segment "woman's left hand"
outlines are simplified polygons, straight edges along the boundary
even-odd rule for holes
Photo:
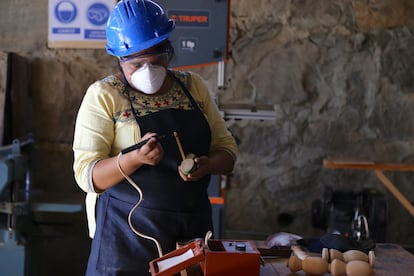
[[[205,156],[201,156],[199,157],[195,157],[194,159],[196,168],[194,171],[187,175],[185,175],[182,171],[180,165],[178,168],[179,173],[181,177],[184,181],[197,181],[199,180],[206,175],[211,173],[209,165],[210,161],[209,157]]]

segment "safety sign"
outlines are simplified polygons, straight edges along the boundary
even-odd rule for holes
[[[107,21],[111,11],[115,5],[116,0],[49,0],[49,19],[48,42],[48,47],[83,48],[103,48],[105,44],[106,40],[105,30]]]

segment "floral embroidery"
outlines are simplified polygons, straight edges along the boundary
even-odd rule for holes
[[[133,113],[131,109],[124,109],[126,110],[119,111],[114,114],[114,118],[113,119],[114,123],[121,122],[126,122],[134,119]]]
[[[129,118],[131,115],[132,114],[128,111],[125,111],[123,114],[124,117]]]
[[[143,116],[167,109],[193,110],[193,105],[182,89],[179,83],[175,82],[170,90],[166,93],[162,95],[154,97],[155,96],[150,97],[146,95],[130,90],[130,99],[136,112],[137,116]],[[105,78],[103,81],[108,83],[119,91],[124,97],[128,98],[128,94],[127,87],[116,77],[112,75]],[[133,119],[133,112],[130,107],[126,109],[118,111],[114,116],[114,121],[128,121]],[[191,76],[189,72],[170,71],[183,82],[190,91],[191,88]]]

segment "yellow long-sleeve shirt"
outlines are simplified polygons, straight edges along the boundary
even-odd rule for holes
[[[92,180],[92,170],[95,164],[100,160],[117,155],[121,150],[138,142],[145,133],[141,133],[140,128],[135,121],[124,85],[116,76],[112,75],[102,80],[97,81],[88,88],[81,105],[77,116],[73,146],[74,156],[74,163],[73,167],[76,181],[80,188],[86,192],[86,207],[90,236],[94,237],[95,227],[95,205],[98,194],[95,190]],[[175,75],[181,79],[201,109],[207,120],[211,129],[212,137],[210,152],[218,150],[227,150],[235,160],[238,153],[237,146],[232,136],[227,129],[216,105],[212,99],[206,86],[200,76],[193,73],[173,71]],[[140,117],[148,114],[170,108],[187,109],[192,105],[177,82],[167,93],[157,97],[149,97],[135,91],[130,91],[130,95],[133,99],[134,108]]]

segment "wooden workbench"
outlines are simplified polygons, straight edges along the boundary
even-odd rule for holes
[[[377,244],[375,251],[376,260],[374,267],[374,275],[379,276],[414,276],[414,256],[409,252],[399,245],[393,244],[388,244]],[[287,258],[264,258],[265,265],[261,267],[261,271],[260,276],[283,276],[306,275],[303,271],[292,273],[287,266]],[[329,272],[323,275],[331,275]]]
[[[414,276],[414,255],[402,247],[401,245],[389,243],[377,243],[374,249],[375,257],[372,276]],[[293,276],[308,275],[303,270],[293,273],[287,266],[288,260],[292,252],[289,246],[285,246],[278,248],[270,248],[266,246],[264,241],[260,240],[252,241],[261,253],[262,257],[262,261],[260,267],[260,276]],[[203,273],[199,265],[196,265],[189,267],[185,270],[181,271],[180,276],[203,276]],[[237,273],[233,276],[254,276],[247,273],[241,275]],[[321,256],[321,254],[313,253],[309,253],[310,256]],[[332,276],[328,272],[322,275],[325,276]],[[213,274],[216,275],[223,275],[221,274]],[[225,276],[232,276],[227,274]]]

